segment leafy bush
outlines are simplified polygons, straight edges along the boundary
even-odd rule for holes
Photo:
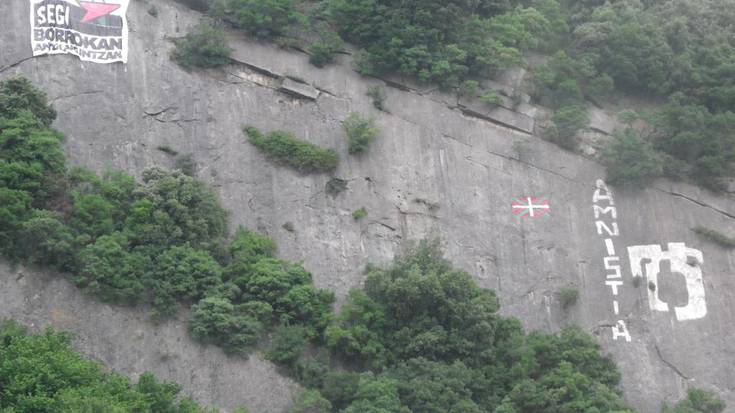
[[[579,295],[579,290],[575,288],[565,287],[567,288],[562,288],[559,292],[560,301],[562,308],[566,309],[572,306],[577,302]]]
[[[267,154],[268,158],[276,162],[293,168],[303,173],[321,173],[333,171],[338,166],[338,154],[333,149],[324,149],[302,140],[296,138],[290,133],[279,131],[272,132],[266,136],[252,126],[246,126],[243,130],[248,136],[251,143]]]
[[[190,69],[195,67],[204,68],[209,68],[221,66],[230,63],[229,57],[232,50],[228,45],[226,36],[224,31],[207,24],[201,24],[183,38],[177,40],[171,55],[172,59],[185,69]]]
[[[171,156],[175,156],[178,155],[178,152],[168,145],[161,145],[156,147],[156,149],[166,154]]]
[[[459,96],[470,97],[474,97],[477,95],[480,85],[478,81],[474,80],[465,80],[458,86],[457,92]]]
[[[50,411],[67,412],[157,412],[200,413],[211,412],[188,399],[179,397],[180,386],[171,382],[160,382],[150,373],[141,374],[137,384],[133,384],[124,376],[114,372],[109,373],[98,363],[84,359],[72,349],[69,335],[48,329],[37,335],[29,335],[24,328],[13,322],[0,321],[0,375],[3,386],[3,395],[0,399],[0,410],[10,412]]]
[[[374,119],[370,118],[365,118],[354,112],[353,112],[342,122],[342,126],[347,135],[348,141],[348,152],[351,154],[363,153],[375,139],[379,131],[375,125]]]
[[[480,100],[492,106],[499,106],[503,103],[503,99],[501,95],[496,91],[493,90],[486,93],[480,97]]]
[[[723,413],[727,405],[713,393],[699,389],[689,389],[687,392],[687,398],[681,401],[674,406],[674,408],[664,408],[662,413]]]
[[[700,226],[691,229],[696,233],[701,236],[714,242],[724,248],[729,249],[735,249],[735,238],[726,235],[716,230]]]
[[[579,130],[587,126],[589,122],[589,116],[587,110],[581,106],[565,106],[556,111],[552,117],[553,126],[551,126],[547,132],[548,136],[552,142],[556,143],[565,149],[572,150],[576,149],[578,145],[578,140],[576,135]]]
[[[362,207],[358,209],[354,211],[353,211],[352,215],[355,220],[359,220],[367,216],[368,215],[367,210],[363,207]]]
[[[310,45],[309,49],[310,57],[309,62],[315,66],[320,68],[326,65],[334,62],[334,56],[344,48],[344,43],[338,35],[327,27],[321,26],[317,30],[319,34],[320,40],[316,41]]]
[[[638,137],[632,128],[627,128],[621,133],[616,135],[615,139],[603,153],[603,158],[607,166],[607,182],[616,185],[628,185],[643,186],[662,173],[662,162],[660,158],[655,152],[652,146]]]
[[[331,196],[335,196],[347,189],[348,185],[347,181],[339,178],[333,177],[326,183],[325,187],[325,191]]]
[[[367,96],[372,99],[373,106],[377,109],[382,111],[385,110],[385,106],[384,106],[386,98],[386,94],[385,90],[382,86],[378,85],[373,85],[368,87],[367,92]]]

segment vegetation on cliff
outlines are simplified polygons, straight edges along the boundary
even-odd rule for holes
[[[203,408],[193,401],[179,396],[180,386],[171,382],[160,382],[150,373],[142,374],[135,385],[121,374],[107,372],[101,364],[83,358],[71,348],[69,335],[48,329],[38,335],[30,335],[24,328],[13,322],[0,319],[0,411],[5,413],[42,412],[97,412],[120,413],[136,412],[143,413],[215,413],[216,411]]]
[[[621,378],[613,362],[588,335],[572,327],[558,334],[525,333],[517,320],[498,315],[499,304],[494,292],[477,287],[470,275],[443,259],[437,244],[422,243],[387,268],[368,267],[364,289],[351,291],[339,315],[332,314],[333,293],[315,288],[310,274],[300,265],[277,258],[274,241],[241,227],[228,241],[227,216],[211,189],[196,179],[176,171],[146,170],[141,183],[118,171],[100,176],[79,168],[68,169],[60,145],[63,136],[49,128],[53,115],[44,95],[23,78],[14,78],[0,83],[0,251],[11,259],[35,262],[73,275],[73,281],[84,291],[106,301],[123,304],[150,303],[157,319],[176,314],[180,305],[192,306],[188,329],[195,338],[243,355],[275,326],[266,356],[310,389],[295,404],[293,412],[467,412],[474,413],[629,412],[615,386]],[[30,340],[12,324],[0,328],[0,370],[16,368],[14,352],[37,351],[33,348],[59,350],[73,365],[52,376],[60,380],[48,391],[14,370],[0,375],[0,391],[7,392],[8,411],[28,411],[22,403],[58,403],[62,406],[120,406],[119,411],[201,411],[189,401],[174,402],[177,388],[145,376],[136,387],[115,375],[104,375],[68,351],[68,339],[51,332]],[[705,403],[709,412],[722,412],[717,400],[697,393],[674,411],[697,411],[698,403]],[[169,403],[162,410],[152,404],[131,405],[141,394],[154,394],[139,403]],[[78,368],[93,375],[64,377]],[[55,359],[39,356],[39,366]],[[54,411],[51,404],[34,411]]]
[[[264,152],[268,158],[277,163],[291,167],[303,173],[320,173],[333,171],[337,167],[339,160],[337,153],[332,149],[325,149],[298,138],[290,133],[282,131],[273,131],[265,135],[253,126],[244,126],[243,131],[248,137],[248,141]]]
[[[318,336],[330,322],[333,293],[314,288],[310,274],[302,267],[275,257],[276,244],[267,238],[242,228],[227,242],[227,215],[212,190],[200,181],[183,173],[155,168],[143,171],[141,183],[121,172],[108,172],[101,176],[79,168],[67,168],[60,143],[64,136],[47,127],[52,109],[45,104],[45,96],[22,77],[0,83],[0,102],[10,102],[0,114],[0,251],[9,258],[48,266],[71,275],[73,282],[84,291],[105,301],[121,304],[147,303],[154,307],[154,318],[161,319],[177,313],[182,306],[192,306],[190,329],[195,338],[223,346],[227,351],[243,353],[273,326],[280,324],[303,325],[310,337]]]
[[[545,64],[533,69],[536,101],[556,110],[547,137],[568,149],[577,148],[576,133],[590,122],[586,112],[588,101],[601,102],[616,94],[639,95],[665,103],[662,107],[644,114],[643,118],[652,127],[642,139],[661,154],[667,166],[656,173],[676,179],[688,179],[715,190],[722,189],[735,161],[735,113],[735,34],[732,22],[735,18],[735,3],[731,0],[669,0],[657,2],[627,0],[615,2],[554,0],[409,1],[377,0],[328,0],[320,2],[305,0],[181,0],[210,10],[213,14],[257,35],[279,37],[282,45],[299,43],[299,33],[317,34],[321,40],[311,45],[312,61],[319,66],[329,63],[342,47],[338,34],[361,49],[356,56],[357,69],[363,74],[375,76],[398,74],[462,91],[465,87],[508,67],[524,65],[523,53],[535,49],[551,56]],[[647,173],[636,185],[650,181]]]

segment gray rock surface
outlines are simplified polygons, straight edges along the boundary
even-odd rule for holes
[[[21,72],[47,91],[60,115],[54,126],[68,135],[64,146],[72,163],[96,170],[121,169],[137,175],[146,167],[174,163],[155,147],[166,145],[198,161],[198,176],[214,185],[231,214],[232,225],[246,225],[276,238],[282,256],[305,263],[320,287],[333,289],[341,299],[362,281],[362,268],[368,263],[386,264],[414,240],[439,235],[448,258],[474,275],[480,285],[498,291],[505,314],[519,317],[527,328],[554,331],[572,322],[591,332],[620,365],[626,399],[644,413],[658,412],[662,402],[673,403],[692,385],[714,391],[730,403],[729,412],[735,411],[735,332],[735,254],[697,237],[689,228],[700,225],[735,234],[735,201],[688,185],[661,181],[643,191],[613,189],[620,236],[613,238],[624,284],[617,295],[620,316],[614,316],[612,289],[605,285],[606,238],[597,233],[592,201],[597,179],[605,177],[602,165],[565,151],[530,134],[463,112],[451,96],[387,82],[386,112],[377,112],[365,94],[369,85],[383,82],[361,77],[352,70],[349,56],[340,56],[340,63],[320,70],[308,64],[308,56],[232,34],[235,62],[225,69],[185,72],[168,60],[169,39],[182,36],[201,16],[171,1],[157,1],[158,17],[149,16],[145,3],[133,1],[130,8],[131,50],[128,65],[94,65],[66,56],[30,58],[27,0],[4,0],[0,17],[0,79]],[[183,324],[152,325],[141,310],[110,307],[83,298],[67,282],[27,268],[20,278],[17,272],[0,267],[0,317],[14,317],[27,324],[51,324],[77,333],[76,346],[85,354],[133,376],[145,368],[182,383],[185,390],[203,402],[227,408],[244,402],[256,412],[278,412],[286,405],[295,388],[255,355],[247,363],[195,345],[185,336]],[[703,318],[679,321],[674,312],[651,311],[645,280],[635,288],[626,247],[659,244],[665,249],[668,242],[683,242],[703,253],[703,263],[691,264],[702,271],[707,313]],[[349,189],[333,199],[325,194],[326,175],[301,175],[271,164],[241,136],[240,125],[247,123],[265,130],[284,129],[321,146],[336,148],[342,158],[336,176],[348,180]],[[382,133],[364,157],[350,157],[340,123],[352,110],[375,117]],[[660,298],[674,307],[688,302],[684,277],[676,272],[659,277]],[[518,196],[549,200],[550,212],[539,218],[515,216],[510,205]],[[278,91],[278,79],[285,76],[300,78],[320,92],[314,101],[302,99]],[[569,285],[580,289],[580,301],[566,312],[559,304],[558,290]],[[613,340],[612,328],[620,318],[626,322],[632,341]],[[364,205],[368,218],[355,223],[350,212]],[[281,228],[285,222],[293,222],[294,232]]]

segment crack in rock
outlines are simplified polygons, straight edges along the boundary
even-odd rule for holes
[[[683,194],[676,192],[669,191],[656,187],[652,188],[658,191],[662,192],[675,197],[679,197],[694,203],[702,207],[711,209],[720,214],[731,219],[735,219],[735,214],[733,214],[715,207],[704,202],[695,199]]]
[[[84,92],[71,94],[69,95],[63,95],[52,98],[48,101],[51,103],[55,102],[59,100],[66,99],[83,96],[90,95],[105,93],[103,91],[95,90],[92,91]]]
[[[34,58],[34,56],[30,56],[22,59],[19,61],[15,63],[13,63],[4,67],[0,68],[0,73],[2,73],[8,70],[16,67],[25,62]]]
[[[665,359],[662,354],[658,345],[654,344],[655,349],[657,354],[661,361],[671,369],[678,375],[685,380],[689,381],[689,378],[684,374],[674,365]]]

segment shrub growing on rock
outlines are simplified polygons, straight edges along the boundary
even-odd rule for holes
[[[559,293],[560,301],[562,308],[567,309],[572,306],[577,302],[579,295],[579,290],[575,288],[567,287],[561,289]]]
[[[577,148],[578,144],[578,139],[576,135],[579,130],[587,126],[589,122],[589,116],[587,110],[582,106],[565,106],[556,111],[552,117],[553,124],[549,129],[547,133],[551,141],[568,150],[573,150]]]
[[[251,143],[263,151],[267,157],[277,163],[291,167],[303,173],[321,173],[333,171],[338,166],[338,154],[333,149],[324,149],[310,143],[297,138],[288,132],[275,131],[265,135],[252,126],[246,126],[243,130],[248,136]]]
[[[24,111],[29,111],[43,126],[50,126],[52,122],[56,119],[56,112],[52,107],[48,105],[46,94],[38,89],[27,79],[21,76],[14,76],[0,82],[0,119],[10,119],[18,117]]]
[[[212,410],[201,407],[190,399],[179,397],[180,385],[170,382],[160,382],[150,373],[143,373],[134,385],[124,376],[114,372],[108,372],[101,364],[85,359],[71,348],[71,335],[48,329],[38,335],[30,335],[24,328],[13,322],[0,320],[0,374],[3,390],[0,400],[0,412],[52,412],[143,412],[216,413]]]
[[[374,119],[370,118],[365,118],[353,111],[342,123],[342,127],[346,133],[348,140],[348,152],[351,154],[363,153],[375,139],[379,131],[375,125]]]
[[[694,232],[703,237],[710,240],[724,248],[729,249],[735,249],[735,238],[726,235],[719,231],[709,228],[699,226],[692,229]]]
[[[386,94],[385,90],[382,86],[378,85],[373,85],[368,87],[367,94],[372,100],[373,106],[377,109],[382,111],[385,110],[385,106]]]
[[[602,154],[607,167],[607,182],[616,185],[624,185],[645,186],[654,178],[661,175],[663,169],[661,159],[650,144],[637,136],[633,128],[629,128],[616,135],[615,139]]]
[[[727,405],[713,393],[699,389],[689,389],[687,392],[687,397],[678,403],[672,408],[665,407],[662,413],[723,413]]]
[[[201,24],[184,37],[175,41],[175,46],[170,57],[181,66],[186,69],[191,69],[195,67],[202,68],[209,68],[221,66],[229,63],[232,50],[228,45],[224,31],[208,24]]]

